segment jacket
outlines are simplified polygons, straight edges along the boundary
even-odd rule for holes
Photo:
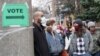
[[[99,36],[100,38],[100,33],[99,32],[95,32],[95,34],[92,34],[93,40],[93,47],[92,54],[96,53],[96,52],[100,51],[100,46],[98,45],[98,41],[100,41]]]
[[[59,55],[64,48],[64,44],[63,46],[64,41],[60,35],[55,32],[54,38],[53,35],[46,31],[46,38],[49,46],[50,52],[51,53],[56,54],[54,55]]]
[[[35,51],[34,49],[35,55],[36,56],[50,56],[48,45],[46,39],[44,28],[41,24],[41,26],[37,26],[34,22],[33,24],[34,28],[33,29],[33,33],[34,43],[34,47]]]
[[[85,52],[90,53],[91,53],[91,52],[93,48],[93,40],[91,35],[89,31],[87,29],[86,31],[83,35],[82,38],[84,38],[85,46]],[[70,53],[74,54],[72,53],[75,52],[76,52],[77,48],[77,43],[76,39],[77,41],[77,37],[74,31],[70,36],[69,38],[71,38],[70,46],[69,49]]]

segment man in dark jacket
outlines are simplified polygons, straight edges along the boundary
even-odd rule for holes
[[[43,15],[43,13],[39,11],[37,12],[35,12],[34,17],[34,21],[33,25],[34,27],[33,31],[34,43],[34,47],[35,51],[34,49],[35,53],[35,56],[50,56],[49,51],[48,45],[46,39],[44,28],[41,24],[41,18]]]

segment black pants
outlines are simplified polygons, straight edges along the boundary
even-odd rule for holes
[[[51,56],[60,56],[60,54],[55,54],[51,53]]]

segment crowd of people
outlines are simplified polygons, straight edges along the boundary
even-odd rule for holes
[[[51,18],[47,20],[46,20],[45,24],[42,24],[41,21],[43,17],[44,14],[42,13],[44,12],[38,11],[34,13],[33,20],[34,20],[33,23],[34,28],[33,29],[34,46],[34,48],[35,56],[100,56],[100,33],[96,31],[96,29],[95,22],[91,21],[90,21],[86,23],[82,23],[84,22],[80,19],[79,18],[75,19],[75,20],[72,24],[72,29],[70,31],[65,27],[61,24],[57,24],[56,22],[57,21]],[[69,33],[69,34],[66,33],[70,32]]]

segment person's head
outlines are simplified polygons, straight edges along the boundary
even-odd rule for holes
[[[88,21],[88,28],[91,32],[95,32],[95,22],[90,21],[89,23]]]
[[[83,27],[83,24],[81,19],[76,19],[73,24],[74,27],[76,32],[82,31]]]
[[[69,15],[66,19],[66,24],[69,30],[72,26],[72,19]]]
[[[43,12],[40,11],[36,11],[33,16],[34,20],[34,22],[40,24],[41,23],[41,19],[43,16]]]
[[[52,26],[55,24],[55,20],[48,20],[46,24],[47,26],[47,31],[51,31],[50,32],[52,31],[54,27]]]
[[[85,33],[85,29],[83,28],[83,24],[81,19],[77,19],[75,20],[73,25],[75,30],[75,35],[76,33],[77,37],[83,37],[81,36]]]
[[[87,21],[82,21],[84,27],[87,27],[86,22]]]

